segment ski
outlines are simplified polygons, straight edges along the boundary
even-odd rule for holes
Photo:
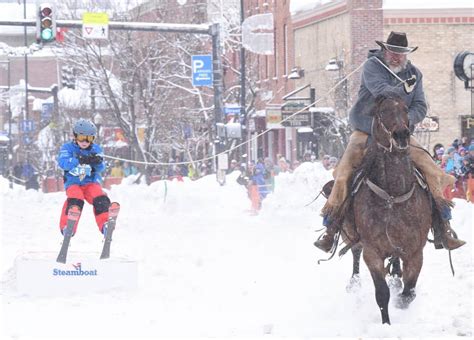
[[[63,229],[63,235],[64,237],[61,248],[56,261],[60,263],[66,263],[68,249],[75,225],[79,219],[81,214],[81,211],[79,207],[74,205],[69,208],[67,215],[67,225],[65,229]]]
[[[116,202],[112,202],[110,205],[109,210],[109,216],[107,224],[107,229],[104,241],[104,243],[100,259],[106,259],[110,257],[110,248],[112,239],[112,235],[115,228],[116,222],[120,208],[120,204]]]

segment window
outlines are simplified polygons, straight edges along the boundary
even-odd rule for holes
[[[287,56],[288,49],[288,45],[287,47],[288,41],[288,29],[287,24],[284,24],[283,29],[283,74],[286,75],[288,74],[288,54]]]
[[[274,31],[274,53],[273,57],[274,61],[274,73],[273,71],[274,77],[278,77],[278,63],[277,38],[277,30],[275,26]]]

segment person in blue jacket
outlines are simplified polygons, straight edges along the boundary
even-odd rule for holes
[[[105,170],[106,166],[103,159],[103,150],[99,145],[94,143],[97,133],[97,128],[90,120],[80,119],[73,125],[73,131],[74,139],[62,145],[57,160],[59,167],[64,170],[64,184],[67,198],[63,206],[59,225],[61,232],[66,228],[67,222],[67,214],[70,207],[76,205],[82,211],[85,200],[93,206],[96,222],[101,233],[105,236],[108,218],[108,211],[110,204],[110,200],[106,194],[102,189],[101,185],[102,179],[100,174]],[[73,230],[73,236],[77,229],[77,222]]]

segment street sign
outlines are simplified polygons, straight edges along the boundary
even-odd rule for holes
[[[32,120],[22,120],[20,123],[20,130],[25,133],[31,132],[34,131],[35,126],[34,125],[34,121]]]
[[[297,127],[310,126],[311,124],[310,112],[309,110],[303,111],[302,112],[295,115],[287,120],[285,120],[299,110],[300,109],[286,109],[282,108],[281,117],[282,120],[281,125],[287,127]]]
[[[213,80],[213,74],[212,55],[192,55],[192,86],[212,86]]]
[[[274,22],[273,13],[267,13],[263,14],[259,14],[248,17],[242,24],[242,43],[245,48],[255,53],[260,54],[269,55],[274,54]]]
[[[239,106],[225,106],[224,109],[224,113],[227,117],[229,115],[233,116],[237,116],[240,115],[241,111],[241,107]]]
[[[82,23],[83,21],[82,30],[82,34],[83,38],[88,39],[108,39],[109,25],[109,19],[107,13],[99,13],[87,12],[83,14]]]
[[[23,141],[23,144],[28,145],[32,142],[32,138],[28,135],[23,135],[22,137]]]
[[[50,121],[52,118],[54,104],[52,103],[44,103],[42,104],[41,117],[41,121]]]

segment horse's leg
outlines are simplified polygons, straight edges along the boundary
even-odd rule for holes
[[[346,291],[350,292],[356,289],[360,288],[360,278],[359,274],[360,264],[360,260],[362,251],[362,247],[360,245],[356,245],[351,248],[351,250],[353,257],[353,272],[349,283],[346,287]]]
[[[384,266],[384,261],[375,251],[364,248],[363,256],[364,260],[368,267],[372,277],[374,283],[375,289],[376,300],[380,310],[381,311],[382,321],[383,324],[387,323],[390,324],[388,309],[388,305],[390,297],[390,291],[385,280],[385,276],[386,272]]]
[[[404,309],[408,307],[410,303],[414,300],[416,296],[415,292],[415,288],[417,281],[423,262],[423,255],[422,249],[408,258],[403,258],[403,276],[404,288],[402,292],[399,296],[396,306]]]
[[[400,257],[393,257],[390,261],[389,268],[389,272],[390,276],[389,281],[389,287],[399,289],[403,288],[402,287],[402,280],[401,282],[402,273],[400,261]]]

